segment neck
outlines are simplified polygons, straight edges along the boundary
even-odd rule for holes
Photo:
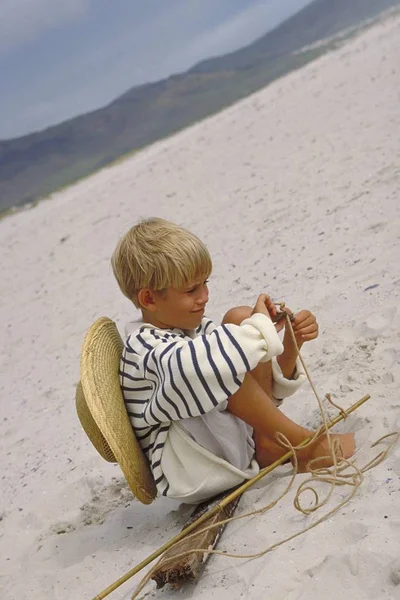
[[[143,322],[148,323],[149,323],[160,329],[171,329],[171,326],[168,325],[157,319],[157,316],[150,312],[145,310],[142,310],[142,316]]]

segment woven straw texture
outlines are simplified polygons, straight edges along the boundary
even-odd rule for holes
[[[94,446],[101,456],[108,462],[116,463],[117,461],[109,445],[96,424],[88,407],[83,391],[81,382],[79,382],[76,392],[76,407],[79,419],[83,428]]]
[[[119,381],[119,368],[123,347],[123,343],[115,323],[107,317],[102,317],[92,325],[86,335],[81,353],[80,370],[81,380],[76,391],[76,405],[79,419],[90,440],[103,458],[110,462],[118,462],[133,493],[144,504],[150,504],[156,496],[156,486],[147,460],[141,449],[133,431],[124,403]]]

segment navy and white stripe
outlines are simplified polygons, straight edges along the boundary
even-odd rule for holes
[[[263,315],[254,315],[240,326],[228,324],[217,327],[205,316],[197,330],[188,332],[178,329],[166,330],[158,329],[149,324],[143,324],[128,337],[120,364],[120,382],[128,414],[137,438],[150,463],[159,493],[168,494],[168,483],[162,472],[161,458],[171,422],[204,414],[212,410],[238,390],[247,372],[255,367],[259,362],[281,352],[281,343],[271,322]]]

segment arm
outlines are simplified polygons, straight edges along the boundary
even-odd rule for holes
[[[284,350],[282,354],[276,359],[282,372],[283,377],[287,379],[291,379],[294,377],[296,369],[296,362],[298,355],[298,353],[292,338],[289,331],[285,330],[283,341]],[[301,341],[298,345],[299,350],[301,349],[302,343]]]
[[[315,317],[310,311],[303,310],[296,314],[292,326],[298,348],[300,350],[304,342],[315,339],[318,335],[318,324]],[[283,341],[284,351],[277,359],[279,365],[283,375],[287,379],[293,379],[296,372],[296,362],[298,353],[290,332],[286,327]]]
[[[162,338],[157,330],[158,341],[148,328],[141,331],[141,343],[147,350],[143,360],[144,376],[153,386],[153,392],[143,409],[143,418],[149,425],[201,415],[213,409],[228,398],[239,389],[247,372],[251,370],[261,361],[269,360],[284,350],[271,319],[264,314],[258,313],[243,321],[241,326],[230,324],[217,327],[208,335],[201,335],[193,340]]]

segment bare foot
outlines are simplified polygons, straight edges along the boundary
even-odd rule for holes
[[[280,459],[283,455],[287,453],[287,448],[283,448],[275,443],[267,437],[257,433],[258,432],[254,432],[253,435],[255,441],[256,447],[255,456],[260,468],[264,468],[273,464],[276,460]]]
[[[329,444],[326,436],[324,435],[315,441],[311,446],[297,452],[298,464],[298,472],[309,472],[308,464],[312,460],[312,469],[331,467],[334,463],[333,458],[329,449]],[[336,448],[336,456],[340,461],[340,458],[348,459],[354,454],[356,446],[354,434],[331,434],[330,437],[332,449]]]
[[[297,450],[298,472],[301,473],[308,472],[308,462],[313,461],[312,468],[323,468],[333,466],[333,459],[329,450],[329,444],[326,436],[323,433],[313,444],[303,449]],[[261,468],[267,467],[287,453],[287,448],[283,448],[265,436],[259,434],[254,432],[253,436],[256,444],[256,459]],[[337,458],[349,458],[355,453],[355,441],[354,434],[331,434],[330,438],[332,447],[336,447],[336,454]],[[311,436],[313,432],[306,432]],[[294,464],[293,457],[290,461]]]

